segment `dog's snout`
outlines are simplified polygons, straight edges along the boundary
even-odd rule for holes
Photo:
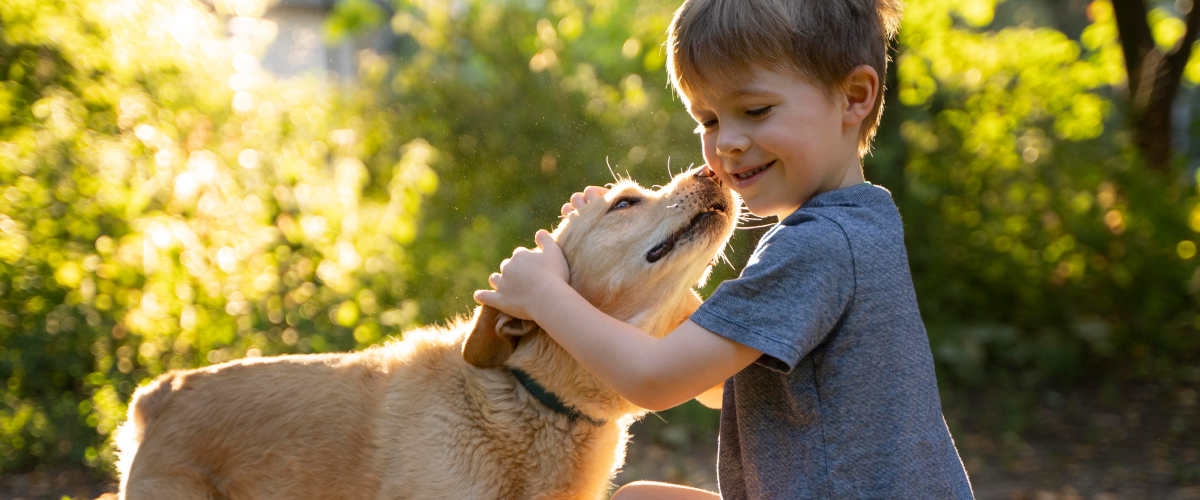
[[[716,172],[710,167],[708,165],[704,165],[693,174],[693,177],[697,179],[706,179],[714,182],[718,185],[723,185],[719,177],[717,177]]]

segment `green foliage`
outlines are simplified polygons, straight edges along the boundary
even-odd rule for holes
[[[381,99],[392,102],[394,124],[419,124],[423,136],[445,156],[437,171],[442,183],[422,217],[421,232],[410,253],[415,263],[408,296],[420,302],[421,320],[430,323],[468,310],[473,290],[487,286],[486,278],[516,246],[531,246],[534,230],[554,226],[562,202],[585,185],[612,182],[608,163],[616,173],[632,172],[642,184],[666,183],[668,158],[675,172],[702,158],[691,130],[696,126],[666,86],[664,55],[659,48],[677,1],[553,1],[540,8],[520,3],[479,0],[463,2],[403,2],[390,25],[402,38],[397,53],[370,57],[381,66],[386,62],[389,94]]]
[[[372,2],[339,1],[325,30],[334,39],[383,22],[399,36],[390,51],[358,53],[359,78],[352,84],[296,78],[280,81],[258,69],[255,57],[275,31],[258,0],[215,1],[216,16],[199,4],[162,0],[8,0],[0,9],[0,321],[0,471],[65,459],[107,469],[113,457],[106,441],[137,385],[168,369],[194,367],[244,356],[365,348],[409,328],[467,312],[472,294],[514,247],[530,245],[534,229],[551,227],[569,193],[627,171],[644,184],[666,181],[668,160],[676,172],[701,158],[692,120],[667,87],[661,43],[677,0],[400,1],[390,19]],[[883,126],[866,176],[892,189],[905,218],[914,277],[939,368],[950,388],[982,384],[1024,387],[1084,378],[1102,365],[1119,378],[1200,377],[1196,241],[1200,212],[1195,180],[1178,170],[1166,177],[1141,171],[1128,143],[1116,90],[1125,76],[1108,3],[1091,3],[1091,23],[1076,40],[1050,28],[998,26],[994,1],[910,1]],[[1175,17],[1161,11],[1153,21],[1159,41],[1168,41]],[[757,234],[743,232],[735,240],[733,260],[745,260]],[[736,272],[723,266],[709,287]]]
[[[1089,5],[1092,21],[1078,42],[1048,28],[1013,27],[984,31],[955,24],[984,25],[991,22],[991,6],[934,1],[911,3],[900,39],[899,98],[905,107],[899,131],[909,152],[900,204],[906,219],[909,251],[923,311],[942,373],[960,384],[1018,387],[1093,379],[1098,370],[1108,370],[1107,379],[1200,380],[1200,280],[1193,248],[1200,222],[1196,181],[1178,168],[1168,178],[1140,169],[1118,115],[1122,108],[1111,96],[1125,78],[1111,5],[1102,0]]]
[[[384,14],[383,9],[370,0],[345,0],[336,4],[332,13],[325,25],[325,35],[328,40],[335,41],[344,41],[348,36],[363,30],[375,28],[383,22]]]
[[[199,5],[175,2],[41,1],[6,1],[0,8],[4,37],[0,49],[0,73],[7,76],[0,141],[0,317],[0,373],[7,382],[0,392],[0,469],[22,468],[35,461],[69,459],[99,466],[113,460],[104,439],[124,417],[128,396],[138,384],[169,369],[193,367],[236,357],[363,347],[412,324],[417,305],[403,301],[405,245],[413,241],[421,198],[436,188],[435,149],[384,119],[377,92],[348,88],[341,94],[324,91],[317,81],[276,82],[257,70],[250,37],[222,41],[218,20]]]

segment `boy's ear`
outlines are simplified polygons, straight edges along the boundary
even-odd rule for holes
[[[520,337],[535,331],[538,327],[534,321],[517,319],[489,306],[479,306],[475,312],[473,329],[463,345],[463,357],[470,364],[479,368],[497,368],[503,366],[518,344]]]
[[[843,83],[843,90],[846,100],[846,107],[843,119],[843,127],[857,127],[862,123],[875,107],[880,85],[879,76],[874,68],[869,65],[860,65],[852,70]]]

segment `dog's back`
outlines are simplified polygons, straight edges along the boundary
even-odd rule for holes
[[[118,432],[123,499],[244,499],[503,498],[598,498],[604,491],[626,441],[625,422],[598,427],[571,423],[517,389],[516,380],[504,370],[478,370],[463,361],[460,346],[471,324],[459,321],[445,329],[437,328],[408,332],[403,340],[358,353],[294,356],[236,361],[197,370],[165,374],[135,393],[128,421]],[[529,341],[548,342],[548,337]]]
[[[125,499],[158,499],[263,498],[259,492],[274,491],[278,498],[371,498],[380,481],[371,472],[374,417],[388,377],[362,354],[295,356],[233,362],[197,370],[166,374],[136,393],[127,422],[118,433],[121,454],[122,490]]]

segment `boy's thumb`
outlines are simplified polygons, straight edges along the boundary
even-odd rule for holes
[[[476,290],[473,295],[474,300],[478,303],[482,305],[490,305],[491,300],[490,300],[495,293],[495,291],[489,290]]]
[[[539,249],[545,249],[549,245],[555,244],[553,238],[550,233],[543,229],[539,229],[535,234],[535,241]]]

